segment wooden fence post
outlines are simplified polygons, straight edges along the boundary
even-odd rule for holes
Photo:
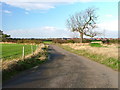
[[[24,47],[23,45],[22,57],[23,61],[25,57],[25,52]]]
[[[34,54],[33,51],[33,46],[31,44],[31,48],[32,56]]]

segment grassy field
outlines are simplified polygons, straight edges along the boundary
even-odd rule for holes
[[[103,46],[99,43],[91,43],[90,46],[93,47],[101,47]]]
[[[2,47],[2,53],[1,51],[0,55],[3,60],[8,60],[17,58],[21,58],[22,57],[22,53],[23,47],[24,45],[25,55],[31,54],[29,53],[33,53],[32,52],[31,46],[33,47],[33,51],[35,51],[37,47],[36,45],[28,45],[16,44],[0,44],[0,47]]]
[[[76,54],[84,56],[90,58],[90,59],[105,65],[110,67],[114,69],[114,70],[118,70],[118,64],[120,63],[118,59],[118,50],[117,46],[114,45],[102,46],[98,44],[89,44],[91,45],[87,44],[82,45],[80,44],[64,44],[60,45],[61,47],[67,50]]]
[[[52,44],[54,42],[50,41],[43,41],[44,44]]]

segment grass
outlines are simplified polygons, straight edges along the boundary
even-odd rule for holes
[[[93,47],[101,47],[103,46],[99,43],[90,43],[90,46]]]
[[[25,56],[32,53],[32,51],[31,46],[33,47],[33,51],[35,51],[37,47],[36,45],[28,45],[16,44],[0,44],[0,47],[2,47],[2,52],[0,54],[1,54],[1,58],[4,60],[9,60],[19,58],[20,58],[22,57],[23,45],[25,49]]]
[[[90,59],[105,65],[115,70],[118,70],[119,68],[120,61],[118,59],[110,57],[106,57],[103,55],[96,54],[88,52],[85,50],[76,50],[68,46],[58,45],[61,47],[66,50],[76,54],[84,56]]]
[[[101,42],[101,40],[91,40],[91,42]]]
[[[24,60],[20,60],[11,64],[8,66],[10,68],[4,69],[2,70],[2,74],[3,78],[2,76],[3,83],[4,82],[9,79],[16,75],[17,74],[23,71],[31,68],[35,66],[39,65],[43,63],[47,60],[48,53],[47,50],[48,50],[46,46],[42,51],[43,52],[39,52],[39,53],[35,55],[30,58],[28,58]],[[41,60],[40,57],[44,57],[42,56],[47,57],[43,59],[45,60]]]
[[[50,41],[43,41],[44,44],[52,44],[54,42]]]

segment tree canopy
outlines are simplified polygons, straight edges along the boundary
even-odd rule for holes
[[[93,30],[93,29],[97,28],[96,22],[97,18],[95,10],[96,12],[96,9],[94,8],[90,8],[86,9],[86,10],[75,14],[71,16],[67,19],[67,27],[73,32],[79,32],[80,33],[81,41],[82,43],[83,41],[83,35],[91,37],[97,36],[96,35],[99,33]]]
[[[4,34],[2,30],[0,30],[0,41],[6,41],[8,37],[9,39],[10,35]]]

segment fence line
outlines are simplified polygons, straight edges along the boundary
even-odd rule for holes
[[[31,51],[32,55],[34,55],[33,50],[33,46],[31,44]]]
[[[14,50],[11,49],[10,52],[9,51],[7,56],[7,52],[4,53],[5,54],[5,56],[2,56],[3,59],[12,59],[12,58],[14,59],[14,58],[20,58],[21,57],[22,59],[24,59],[26,55],[29,55],[30,54],[34,55],[34,51],[36,50],[38,45],[32,45],[27,47],[26,46],[22,46],[22,49],[21,46],[20,47],[22,50],[18,49],[19,47],[18,48],[15,48],[13,47]],[[13,54],[10,53],[13,52]],[[5,53],[6,53],[6,54]]]
[[[25,50],[23,45],[23,47],[22,57],[23,61],[25,57]]]

